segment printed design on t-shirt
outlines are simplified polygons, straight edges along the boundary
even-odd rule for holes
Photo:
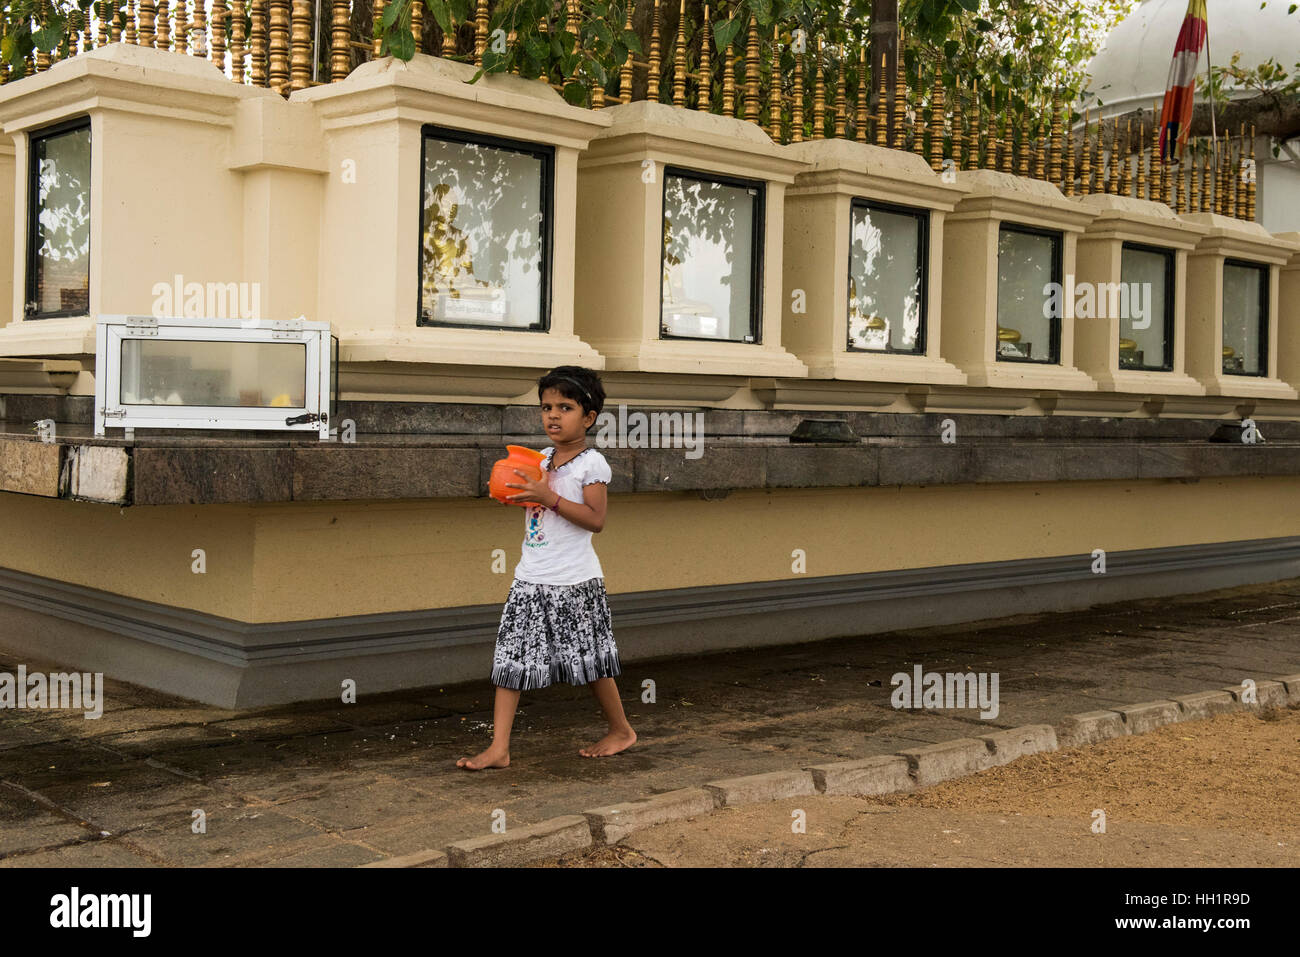
[[[546,535],[542,529],[543,517],[546,509],[536,506],[529,506],[525,546],[530,547],[543,547],[546,543]]]

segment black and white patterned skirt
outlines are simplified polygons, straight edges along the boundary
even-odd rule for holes
[[[621,672],[603,578],[598,577],[573,585],[550,585],[514,580],[503,611],[495,649],[491,680],[494,685],[519,690],[538,689],[560,681],[579,686],[601,678],[618,676]]]

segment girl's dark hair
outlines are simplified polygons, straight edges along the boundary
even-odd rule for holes
[[[602,411],[605,399],[605,391],[597,373],[584,367],[576,366],[560,366],[553,369],[538,379],[538,393],[539,403],[544,392],[548,389],[555,389],[568,398],[580,404],[585,414],[593,411],[598,415]]]

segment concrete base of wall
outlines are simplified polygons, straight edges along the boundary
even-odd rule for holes
[[[164,606],[0,568],[0,645],[9,651],[222,707],[243,708],[339,697],[343,681],[352,679],[362,694],[487,679],[501,608],[492,605],[258,625]],[[1007,617],[1017,614],[1078,610],[1100,603],[1176,595],[1300,577],[1300,536],[1108,553],[1105,574],[1093,574],[1090,555],[1075,555],[815,578],[610,595],[609,601],[624,665],[659,657],[774,645]]]

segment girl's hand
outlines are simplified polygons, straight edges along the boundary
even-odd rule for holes
[[[505,502],[516,503],[528,501],[539,503],[547,508],[553,505],[558,497],[558,493],[553,493],[544,480],[534,481],[530,479],[518,469],[513,469],[514,473],[522,479],[520,483],[505,483],[507,488],[515,488],[525,490],[517,494],[507,496]]]

